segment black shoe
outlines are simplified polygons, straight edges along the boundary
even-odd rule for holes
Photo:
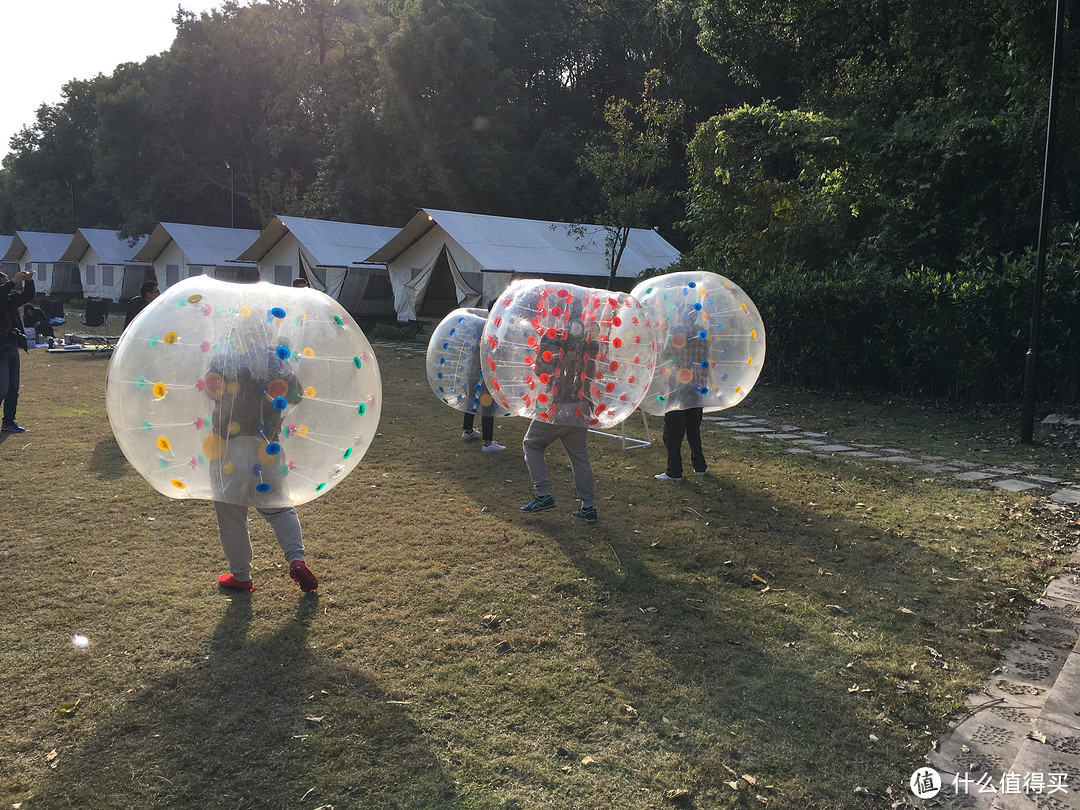
[[[6,422],[0,425],[0,432],[20,433],[25,432],[26,429],[13,422],[8,423]]]

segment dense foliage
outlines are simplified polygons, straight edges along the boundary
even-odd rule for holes
[[[0,230],[70,231],[73,224],[145,233],[161,220],[258,228],[276,213],[399,226],[420,206],[568,221],[603,221],[613,229],[652,224],[687,253],[687,264],[731,275],[771,314],[770,335],[774,370],[807,381],[868,385],[965,397],[1014,397],[1016,372],[991,381],[980,375],[992,351],[1003,370],[1025,351],[1039,213],[1055,8],[1052,0],[829,0],[271,0],[243,3],[227,0],[212,14],[177,13],[177,36],[169,51],[91,79],[70,81],[59,104],[44,107],[14,140],[0,172]],[[1080,158],[1066,136],[1080,124],[1080,107],[1071,102],[1080,81],[1080,52],[1072,27],[1080,0],[1064,0],[1066,8],[1052,220],[1059,229],[1080,220]],[[1075,264],[1060,250],[1051,252],[1045,332],[1047,366],[1069,378],[1044,386],[1043,395],[1077,399],[1076,366],[1055,352],[1075,349],[1069,330],[1078,317]],[[958,336],[918,337],[953,324]],[[843,352],[833,336],[854,328]]]

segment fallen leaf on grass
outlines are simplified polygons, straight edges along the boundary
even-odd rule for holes
[[[741,778],[752,786],[756,786],[757,782],[756,778],[748,774],[743,774]]]
[[[49,767],[55,769],[58,764],[58,756],[59,758],[58,750],[54,748],[53,750],[49,752],[46,756],[46,761],[49,765]]]
[[[905,607],[900,607],[897,612],[907,615],[911,615],[913,616],[917,615],[915,612]]]
[[[597,763],[597,760],[590,755],[586,755],[580,762],[581,765],[586,767]]]
[[[76,700],[63,703],[58,708],[58,712],[65,715],[70,715],[76,712],[81,702],[81,698]]]
[[[324,718],[323,716],[306,716],[305,719],[310,722],[317,723],[322,723]]]
[[[757,574],[755,572],[752,576],[752,580],[759,582],[763,584],[768,584],[768,582]]]

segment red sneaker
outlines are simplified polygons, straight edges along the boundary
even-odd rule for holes
[[[236,579],[231,573],[220,575],[218,579],[219,586],[228,589],[246,592],[253,592],[253,587],[252,580],[241,581]]]
[[[311,592],[317,589],[318,585],[318,581],[313,572],[309,569],[304,561],[300,560],[291,562],[289,576],[298,583],[302,591],[307,592]]]

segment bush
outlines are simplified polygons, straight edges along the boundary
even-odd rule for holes
[[[854,256],[813,273],[801,266],[778,269],[760,266],[735,274],[733,270],[715,269],[740,284],[757,304],[765,323],[768,348],[763,372],[769,379],[806,386],[971,401],[1019,401],[1022,395],[1024,363],[1029,343],[1036,251],[1028,250],[1020,255],[968,256],[956,269],[942,274],[926,267],[898,276]],[[1041,312],[1038,363],[1038,396],[1044,401],[1074,405],[1080,398],[1080,227],[1063,228],[1049,251]]]

